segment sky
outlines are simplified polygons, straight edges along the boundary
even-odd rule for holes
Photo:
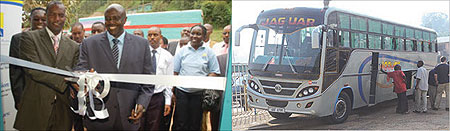
[[[424,14],[432,12],[441,12],[449,15],[449,10],[450,2],[445,0],[439,1],[354,1],[332,0],[328,6],[347,10],[387,20],[409,25],[420,26],[422,20],[421,19]],[[232,29],[234,34],[236,30],[243,25],[254,24],[259,13],[264,10],[279,8],[302,7],[307,7],[322,8],[324,3],[320,0],[298,1],[254,1],[256,0],[248,1],[234,1],[232,3]],[[233,63],[247,63],[249,53],[252,31],[248,29],[241,32],[241,46],[237,47],[233,45]],[[232,39],[235,44],[235,35]]]

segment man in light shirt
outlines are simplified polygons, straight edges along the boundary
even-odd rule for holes
[[[412,112],[418,113],[423,112],[421,113],[426,113],[427,111],[427,102],[428,80],[428,75],[427,70],[423,67],[424,63],[423,61],[418,61],[417,66],[418,68],[416,78],[416,85],[415,90],[416,88],[415,103],[415,107],[416,109]]]
[[[213,26],[210,24],[204,24],[204,26],[207,30],[207,33],[205,38],[204,41],[205,42],[204,45],[208,46],[210,48],[214,47],[212,46],[217,42],[212,41],[210,38],[210,37],[213,32]]]
[[[171,110],[170,106],[171,104],[172,90],[172,86],[156,85],[155,87],[154,94],[152,97],[148,106],[148,110],[145,114],[144,118],[144,122],[141,129],[146,130],[160,130],[160,124],[162,121],[163,116],[167,116]],[[173,57],[170,52],[160,47],[160,42],[162,38],[161,31],[159,27],[153,27],[148,30],[147,38],[149,42],[152,59],[152,66],[156,71],[156,75],[173,75]]]
[[[223,41],[214,45],[212,49],[213,49],[214,53],[218,56],[222,54],[224,54],[228,53],[229,40],[230,40],[229,36],[230,36],[231,25],[228,25],[224,27],[222,34]]]

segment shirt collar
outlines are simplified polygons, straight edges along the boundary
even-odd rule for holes
[[[125,31],[117,38],[120,42],[117,44],[121,44],[122,43],[123,45],[124,41],[124,37],[126,32]],[[112,42],[113,38],[114,39],[116,38],[110,34],[109,31],[106,31],[107,33],[108,40]]]
[[[53,39],[53,36],[55,36],[51,30],[47,27],[44,28],[46,29],[48,34],[52,40],[53,41],[52,37]],[[59,39],[60,41],[61,39],[61,33],[62,35],[61,31],[58,35],[56,35]]]
[[[155,53],[159,53],[161,48],[162,47],[159,47],[155,49],[151,46],[149,44],[150,50],[151,51],[156,50],[157,52]]]
[[[202,40],[203,45],[198,48],[198,50],[203,49],[207,48],[206,47],[205,45],[206,45]],[[191,45],[190,41],[187,45],[189,49],[195,50]]]

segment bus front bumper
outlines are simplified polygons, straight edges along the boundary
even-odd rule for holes
[[[248,90],[248,94],[247,101],[250,107],[256,108],[259,109],[267,110],[271,112],[286,113],[295,113],[299,114],[316,115],[317,107],[318,107],[316,101],[318,101],[319,96],[311,96],[303,98],[287,98],[271,96],[264,95],[260,93],[256,92],[252,90]]]

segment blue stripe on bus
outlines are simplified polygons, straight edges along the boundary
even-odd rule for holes
[[[412,60],[404,59],[406,58],[401,58],[389,55],[383,54],[379,54],[379,57],[387,58],[401,61],[417,64],[417,62]],[[360,96],[363,101],[367,104],[367,102],[363,93],[362,82],[362,76],[358,76],[358,87]],[[362,73],[363,69],[368,62],[371,61],[372,57],[373,56],[370,56],[366,58],[360,66],[358,73]]]

